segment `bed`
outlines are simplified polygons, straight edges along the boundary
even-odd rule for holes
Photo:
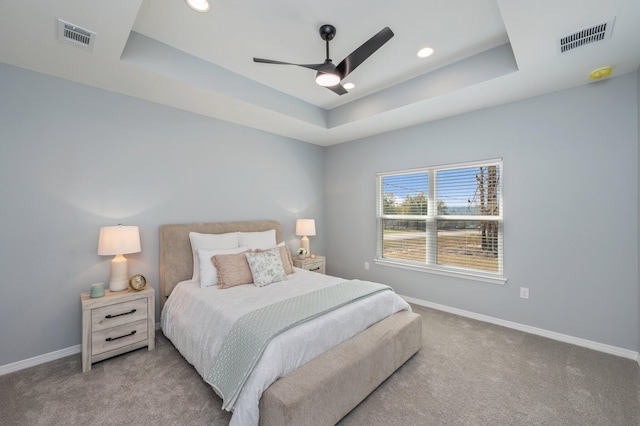
[[[386,291],[347,305],[286,331],[270,342],[245,386],[248,390],[244,391],[235,403],[231,425],[259,424],[264,425],[331,425],[336,423],[370,394],[380,384],[421,348],[422,323],[420,316],[411,312],[408,304],[390,292]],[[262,221],[163,225],[160,229],[160,302],[162,314],[161,322],[163,331],[181,353],[207,381],[206,374],[214,357],[201,348],[212,346],[216,333],[204,333],[202,324],[216,315],[200,307],[206,304],[218,304],[227,308],[234,303],[232,297],[251,297],[255,290],[253,285],[233,287],[227,290],[203,289],[192,278],[194,257],[189,236],[190,231],[202,234],[257,233],[274,230],[277,242],[283,242],[280,222]],[[291,291],[305,292],[295,283],[307,282],[311,285],[329,286],[346,280],[297,269],[285,282],[263,287],[277,298],[279,294]],[[329,330],[330,316],[343,317],[339,333],[324,333],[317,330]],[[327,334],[340,334],[339,343],[324,341],[333,339],[317,338],[309,345],[309,336],[321,336]],[[361,311],[373,311],[385,317],[368,324]],[[277,368],[268,363],[279,357],[291,357],[278,354],[297,354]],[[187,305],[190,312],[198,311],[196,319],[183,314]],[[197,305],[190,305],[192,298],[205,295],[207,301],[198,300]],[[174,298],[168,300],[175,289]]]

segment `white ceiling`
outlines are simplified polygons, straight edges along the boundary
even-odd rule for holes
[[[97,2],[82,0],[1,0],[0,13],[0,62],[305,141],[326,146],[554,91],[590,83],[589,73],[596,68],[611,66],[615,77],[640,68],[640,0],[423,0],[322,0],[211,0],[211,11],[203,15],[190,9],[183,0],[114,0]],[[344,80],[357,86],[343,97],[315,84],[315,72],[306,68],[253,63],[253,56],[297,63],[322,63],[326,48],[317,31],[322,24],[333,24],[338,33],[330,45],[332,58],[335,64],[387,25],[396,35]],[[604,21],[615,16],[612,38],[560,55],[556,49],[557,38]],[[57,18],[97,33],[92,52],[66,44],[57,39]],[[416,58],[417,49],[428,45],[435,49],[435,55],[425,59]]]

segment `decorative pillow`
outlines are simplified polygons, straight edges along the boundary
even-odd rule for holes
[[[290,252],[286,246],[280,246],[279,248],[279,252],[281,259],[282,265],[286,275],[289,275],[294,273],[293,264]]]
[[[221,234],[205,234],[193,232],[189,232],[189,236],[192,248],[193,264],[193,269],[192,280],[199,281],[200,277],[199,258],[197,252],[198,249],[205,249],[209,250],[218,249],[230,249],[239,247],[238,240],[238,236],[236,232]]]
[[[284,242],[280,242],[276,247],[272,247],[271,249],[278,248],[281,259],[282,265],[286,274],[289,275],[294,273],[293,264],[291,254]],[[263,252],[264,250],[257,249],[259,250],[254,250],[254,252]]]
[[[251,284],[253,281],[253,277],[245,253],[233,254],[225,254],[213,256],[213,261],[218,272],[218,288],[221,289],[228,288],[244,284]]]
[[[253,278],[254,285],[261,287],[276,282],[282,281],[288,279],[282,264],[279,248],[274,248],[272,249],[260,252],[253,252],[245,253]]]
[[[239,246],[246,246],[252,249],[268,249],[277,245],[275,228],[271,230],[258,232],[238,232],[238,238]]]
[[[242,253],[247,251],[248,247],[239,247],[232,249],[223,249],[213,250],[197,249],[199,264],[199,271],[200,287],[203,288],[216,285],[218,284],[218,273],[213,261],[213,256],[217,255]]]

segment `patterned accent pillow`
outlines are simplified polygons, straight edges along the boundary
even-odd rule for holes
[[[279,249],[282,265],[287,276],[288,275],[292,274],[296,271],[293,268],[293,264],[291,254],[283,241],[275,247],[269,249],[277,248]],[[252,252],[262,252],[266,250],[264,250],[257,249]]]
[[[219,289],[228,288],[244,284],[251,284],[253,281],[252,273],[246,258],[245,255],[245,253],[217,255],[213,256],[213,261],[218,272]]]
[[[282,264],[279,248],[277,247],[272,249],[260,252],[247,253],[243,254],[245,255],[253,276],[253,284],[260,287],[276,282],[282,281],[288,279]]]

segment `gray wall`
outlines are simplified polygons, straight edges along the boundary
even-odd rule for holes
[[[330,147],[325,155],[325,175],[328,272],[334,275],[372,280],[390,284],[401,294],[448,306],[636,351],[638,347],[638,86],[637,72],[601,82]],[[372,262],[376,251],[375,178],[377,172],[494,158],[504,158],[504,267],[508,282],[503,286],[376,265]],[[519,286],[530,288],[530,300],[519,299]],[[363,266],[366,260],[372,264],[367,272]]]
[[[110,257],[96,255],[99,227],[121,223],[141,226],[142,253],[128,255],[130,273],[143,273],[154,288],[158,289],[158,228],[160,224],[208,221],[275,219],[281,221],[285,238],[293,248],[298,242],[294,235],[295,219],[309,216],[317,220],[318,236],[312,238],[312,246],[319,252],[324,252],[323,183],[323,148],[112,93],[0,64],[0,272],[2,291],[0,298],[0,366],[76,345],[81,341],[81,308],[79,294],[89,289],[91,282],[108,282]]]
[[[327,254],[330,274],[376,280],[394,285],[401,294],[637,351],[640,331],[638,262],[639,258],[638,223],[627,218],[638,217],[639,81],[636,73],[565,91],[332,147],[322,148],[0,64],[0,286],[0,366],[80,344],[80,294],[94,282],[108,282],[110,258],[96,255],[99,227],[121,223],[141,226],[142,253],[129,255],[130,271],[144,274],[153,287],[158,288],[158,228],[159,224],[270,218],[282,221],[286,240],[295,248],[294,219],[306,216],[317,219],[318,235],[311,240],[315,251]],[[375,172],[496,157],[504,157],[505,187],[505,267],[508,283],[500,286],[375,265]],[[530,301],[518,299],[518,288],[530,287]],[[362,269],[365,261],[372,263],[369,272]]]

